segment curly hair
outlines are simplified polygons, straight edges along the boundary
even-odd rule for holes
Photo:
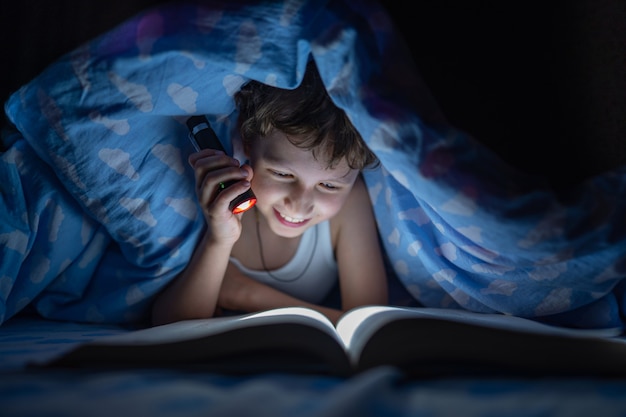
[[[239,110],[238,127],[244,144],[247,148],[253,140],[267,136],[275,129],[282,131],[291,143],[300,148],[310,150],[316,159],[324,158],[328,160],[328,167],[333,168],[344,158],[350,168],[360,170],[378,164],[378,159],[368,147],[343,110],[336,106],[328,94],[314,62],[310,60],[301,84],[296,89],[285,89],[270,86],[254,80],[247,83],[235,94],[235,101]]]

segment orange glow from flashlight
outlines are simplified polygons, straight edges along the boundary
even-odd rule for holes
[[[232,210],[233,214],[237,214],[242,213],[253,207],[256,203],[256,198],[250,198],[237,206]]]

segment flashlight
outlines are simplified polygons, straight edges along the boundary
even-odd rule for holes
[[[208,119],[204,116],[192,116],[187,120],[186,124],[190,132],[189,137],[196,150],[199,151],[202,149],[214,149],[226,152],[219,139],[209,124]],[[256,198],[252,190],[248,190],[231,201],[229,207],[233,214],[243,213],[254,206],[256,202]],[[219,184],[218,193],[238,181],[234,180]]]

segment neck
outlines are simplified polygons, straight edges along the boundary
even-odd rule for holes
[[[255,226],[259,251],[260,260],[264,270],[273,278],[280,281],[285,281],[285,279],[274,276],[269,270],[276,269],[273,262],[270,260],[277,261],[276,265],[284,265],[294,254],[300,241],[301,237],[293,238],[286,238],[276,235],[272,232],[265,234],[265,240],[262,234],[262,224],[268,225],[255,207]],[[303,266],[302,273],[286,281],[299,279],[308,269],[313,258],[314,253],[312,250],[307,264]],[[315,243],[314,248],[317,244],[317,229],[315,229]],[[278,244],[280,240],[282,244]],[[269,227],[264,228],[269,230]]]

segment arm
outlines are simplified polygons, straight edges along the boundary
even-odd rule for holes
[[[197,195],[208,227],[186,268],[157,296],[152,307],[152,323],[155,325],[187,319],[211,317],[214,315],[219,293],[233,246],[241,234],[241,215],[235,215],[228,208],[230,201],[249,188],[249,181],[240,181],[219,193],[215,192],[218,183],[230,180],[246,180],[252,175],[248,168],[241,170],[237,161],[218,151],[207,149],[191,155],[189,161],[195,172]]]
[[[339,271],[342,306],[344,311],[359,306],[371,304],[383,305],[388,303],[387,279],[381,250],[377,232],[376,221],[367,189],[363,180],[359,176],[348,199],[341,210],[333,220],[338,222],[339,228],[336,246],[336,254]]]
[[[276,308],[296,306],[307,307],[320,312],[325,315],[335,324],[343,312],[339,310],[325,307],[307,302],[283,292],[263,283],[261,283],[245,275],[234,264],[229,264],[226,274],[223,281],[218,300],[218,305],[225,309],[251,312],[260,311]]]
[[[166,289],[157,296],[152,309],[152,324],[157,325],[192,318],[212,317],[214,314],[218,296],[226,268],[227,261],[233,245],[223,244],[211,238],[211,234],[207,232],[196,249],[186,269],[173,280]]]

